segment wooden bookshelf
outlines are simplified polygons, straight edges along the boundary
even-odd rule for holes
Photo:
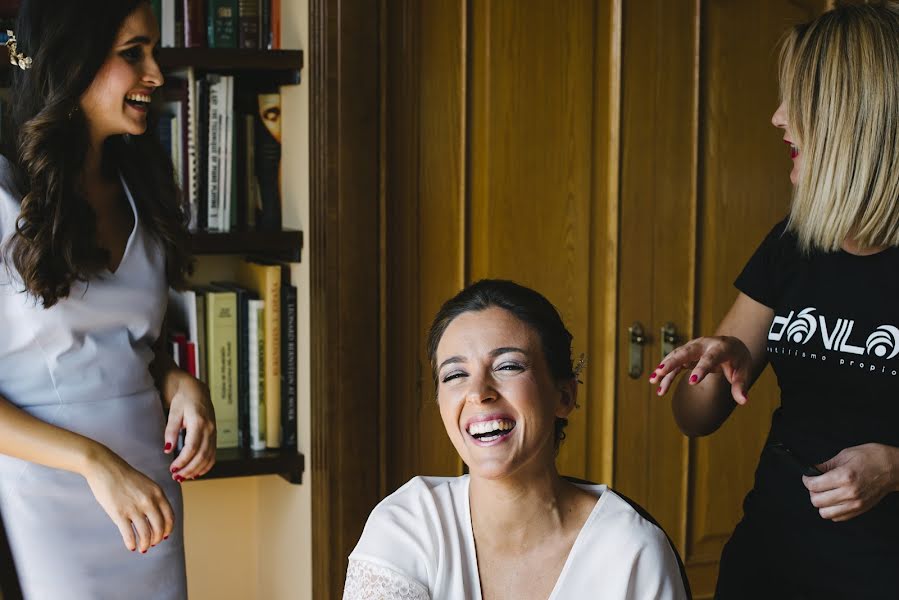
[[[303,52],[299,50],[255,50],[224,48],[163,48],[159,50],[158,63],[164,71],[178,68],[193,67],[198,70],[253,78],[263,80],[272,85],[292,85],[300,83],[300,75],[303,64]]]
[[[217,450],[216,464],[210,472],[203,476],[200,480],[249,476],[269,475],[273,474],[278,475],[293,484],[301,484],[304,470],[305,457],[294,448],[258,451],[253,451],[235,448]]]
[[[302,231],[292,230],[280,231],[233,231],[225,233],[200,231],[191,233],[191,251],[197,255],[248,255],[283,262],[300,262],[303,241]]]

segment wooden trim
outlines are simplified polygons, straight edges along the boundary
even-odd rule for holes
[[[311,181],[309,251],[311,278],[311,442],[310,471],[312,490],[313,598],[340,598],[345,575],[346,558],[358,540],[368,514],[379,499],[379,358],[379,200],[379,3],[366,0],[310,0],[310,89]]]

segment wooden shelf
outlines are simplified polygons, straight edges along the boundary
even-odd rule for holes
[[[295,484],[301,484],[304,467],[304,456],[294,448],[289,448],[273,450],[252,451],[235,448],[231,449],[218,449],[216,463],[212,470],[199,480],[250,476],[269,475],[274,474],[279,475],[289,482]]]
[[[303,242],[302,231],[290,230],[280,231],[234,231],[225,233],[200,231],[191,233],[191,251],[197,255],[250,255],[282,262],[300,262]]]
[[[161,67],[166,70],[192,66],[196,69],[218,73],[251,76],[262,78],[266,81],[283,85],[298,84],[300,80],[300,73],[303,66],[303,52],[299,50],[256,50],[221,48],[162,48],[159,52],[158,60]]]

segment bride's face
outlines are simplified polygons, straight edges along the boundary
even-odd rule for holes
[[[472,475],[494,479],[514,474],[524,467],[551,468],[555,454],[555,418],[568,416],[574,404],[573,384],[559,385],[551,376],[538,333],[511,313],[501,308],[492,307],[484,310],[467,312],[454,319],[446,329],[438,345],[436,355],[439,407],[447,433],[460,456],[468,466]]]

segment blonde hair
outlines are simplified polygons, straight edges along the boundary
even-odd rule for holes
[[[796,234],[803,250],[837,251],[846,238],[851,238],[862,248],[899,245],[899,3],[881,2],[876,4],[839,7],[789,32],[780,48],[780,83],[782,99],[787,103],[790,126],[804,161],[794,191],[788,229]]]

